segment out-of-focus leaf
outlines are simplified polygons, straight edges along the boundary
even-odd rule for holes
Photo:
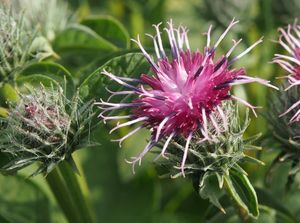
[[[51,219],[49,209],[49,202],[47,197],[41,189],[35,184],[31,181],[24,178],[20,176],[0,176],[0,185],[1,183],[0,192],[0,215],[2,216],[10,222],[17,223],[50,223]]]
[[[2,107],[0,107],[0,117],[3,117],[4,118],[8,116],[8,110],[6,108]]]
[[[225,175],[225,181],[227,185],[227,188],[231,196],[240,208],[241,208],[247,213],[255,218],[257,218],[259,214],[258,206],[258,202],[255,190],[254,189],[246,175],[243,174],[232,169],[229,175]]]
[[[76,77],[77,75],[80,79],[80,81],[78,82],[82,83],[84,80],[86,78],[98,68],[100,67],[110,60],[114,59],[113,58],[125,55],[129,53],[138,53],[141,51],[138,49],[126,49],[128,50],[124,50],[113,52],[103,57],[97,58],[95,58],[90,62],[86,65],[82,67],[78,70],[76,72]]]
[[[52,56],[57,56],[53,50],[50,44],[46,38],[41,36],[39,36],[35,38],[32,43],[29,50],[32,55],[35,55],[35,58],[39,60],[39,61],[49,57]]]
[[[17,83],[22,86],[24,82],[28,82],[32,84],[38,84],[42,83],[47,86],[52,83],[57,84],[57,83],[64,88],[65,87],[67,88],[65,89],[67,97],[71,97],[74,93],[75,88],[73,80],[71,75],[69,71],[59,64],[46,62],[41,62],[39,63],[35,63],[31,64],[24,69],[20,72],[16,79]]]
[[[234,216],[236,215],[236,210],[232,207],[230,207],[226,209],[226,214],[225,214],[221,212],[216,213],[214,216],[206,221],[208,223],[218,223],[222,222],[224,223],[226,222]]]
[[[118,47],[121,48],[128,48],[130,43],[129,37],[128,33],[124,27],[120,22],[113,18],[108,16],[95,16],[83,20],[81,23],[82,24],[90,28],[100,36],[104,39],[112,43]]]
[[[88,27],[83,25],[78,24],[74,24],[59,34],[58,34],[53,43],[53,47],[55,51],[56,52],[60,53],[61,52],[77,50],[88,51],[105,51],[105,52],[109,51],[113,51],[118,50],[116,46],[97,34],[97,33]]]
[[[153,203],[154,191],[153,180],[146,175],[134,177],[132,181],[124,183],[120,180],[119,175],[117,157],[118,148],[116,144],[111,142],[107,131],[103,128],[99,128],[91,134],[91,140],[101,142],[101,148],[93,150],[87,150],[77,151],[80,153],[87,152],[87,159],[84,163],[84,168],[88,183],[90,185],[91,197],[97,211],[97,219],[105,219],[105,222],[150,222],[153,212]]]
[[[16,91],[12,85],[8,83],[5,83],[0,89],[0,101],[2,105],[4,105],[8,102],[17,102],[19,99],[19,97]]]
[[[217,207],[224,213],[225,213],[225,211],[221,204],[219,200],[222,194],[222,192],[220,188],[219,187],[219,183],[217,177],[214,175],[210,175],[206,174],[203,178],[203,185],[200,189],[199,192],[200,196],[204,199],[209,199],[211,203],[215,205]]]
[[[260,200],[260,204],[272,209],[275,210],[276,217],[282,220],[282,221],[279,222],[293,223],[296,223],[297,221],[286,207],[281,204],[277,199],[277,197],[276,197],[265,190],[259,189],[261,188],[256,188],[257,196],[258,196]]]
[[[6,219],[0,215],[0,222],[3,223],[12,223]]]
[[[118,76],[127,77],[139,77],[143,73],[148,73],[150,67],[144,57],[142,53],[129,53],[124,55],[113,58],[97,69],[85,79],[79,87],[81,96],[89,99],[94,98],[99,99],[99,97],[104,98],[107,94],[104,87],[111,87],[113,82],[114,86],[118,85],[117,89],[121,86],[110,80],[107,76],[101,74],[101,71],[104,69]]]

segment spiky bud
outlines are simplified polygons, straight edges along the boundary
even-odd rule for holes
[[[47,41],[41,37],[37,35],[35,31],[26,29],[24,25],[23,13],[15,14],[11,8],[7,6],[0,6],[0,81],[8,81],[13,79],[15,74],[19,69],[23,67],[29,62],[35,59],[39,60],[49,56],[53,54],[53,50]]]
[[[274,160],[269,173],[271,173],[273,167],[280,163],[287,162],[291,161],[291,167],[289,177],[292,182],[295,175],[299,172],[300,168],[300,142],[299,131],[300,127],[299,112],[299,108],[295,107],[291,109],[292,106],[299,101],[300,95],[300,89],[299,85],[285,91],[284,90],[272,94],[269,100],[268,111],[266,117],[268,121],[268,125],[270,130],[272,142],[272,148],[277,148],[280,152]],[[285,88],[289,85],[286,84],[281,87]],[[286,111],[290,111],[287,114]]]
[[[33,0],[35,1],[29,0],[16,0],[11,2],[12,7],[16,13],[24,12],[24,18],[25,24],[27,28],[32,30],[38,27],[41,34],[49,40],[52,41],[55,37],[57,33],[65,29],[70,22],[74,20],[74,16],[72,16],[72,12],[66,2],[62,0]]]
[[[287,1],[283,0],[274,0],[272,1],[271,2],[272,6],[273,14],[277,16],[273,17],[275,18],[279,26],[280,25],[281,25],[291,21],[293,19],[298,17],[299,19],[300,2],[297,0],[291,0]]]
[[[71,101],[65,97],[62,88],[53,88],[48,89],[42,86],[41,88],[34,90],[30,89],[28,94],[20,94],[20,101],[16,104],[12,105],[8,117],[3,120],[5,127],[1,130],[0,151],[11,155],[10,160],[6,165],[1,168],[2,171],[8,173],[17,171],[35,162],[40,163],[40,167],[34,173],[34,175],[44,172],[48,173],[59,163],[64,160],[72,161],[71,154],[77,149],[81,148],[80,145],[83,145],[89,133],[89,124],[92,117],[92,102],[83,103],[77,95]],[[87,141],[84,146],[88,146],[89,141]]]

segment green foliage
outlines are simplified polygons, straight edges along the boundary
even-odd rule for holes
[[[64,132],[73,148],[62,147],[65,161],[75,149],[83,164],[83,170],[78,166],[72,170],[80,171],[79,181],[84,181],[85,174],[91,190],[91,200],[97,215],[97,222],[162,222],[173,222],[188,223],[192,222],[225,223],[247,222],[294,223],[299,222],[300,217],[299,188],[299,138],[298,123],[288,124],[289,120],[294,113],[278,118],[289,106],[299,100],[299,88],[295,87],[286,92],[273,93],[273,98],[266,97],[270,93],[253,86],[238,89],[236,93],[245,98],[252,104],[262,106],[270,100],[267,117],[269,130],[256,144],[268,147],[261,151],[251,144],[258,138],[256,134],[266,129],[266,123],[259,119],[253,119],[246,131],[248,123],[235,129],[223,137],[218,145],[204,144],[193,147],[188,156],[188,164],[196,162],[196,167],[190,165],[185,174],[191,177],[196,193],[187,179],[158,179],[156,170],[146,162],[133,177],[124,159],[130,152],[140,150],[145,139],[145,133],[139,134],[125,145],[124,151],[118,150],[116,144],[110,142],[111,136],[106,134],[107,130],[89,107],[94,99],[104,98],[108,95],[105,87],[114,91],[120,90],[118,85],[101,75],[103,69],[123,77],[138,77],[143,73],[151,72],[148,64],[139,50],[131,48],[130,40],[140,33],[143,44],[150,45],[150,39],[144,38],[143,34],[149,32],[151,25],[173,18],[175,23],[186,25],[190,29],[189,34],[192,48],[205,41],[205,37],[199,36],[199,30],[205,30],[212,23],[219,31],[224,29],[234,17],[240,21],[240,25],[232,37],[237,40],[242,37],[246,43],[242,48],[264,35],[266,39],[259,49],[246,60],[242,60],[240,64],[250,68],[247,74],[271,79],[283,73],[275,66],[267,64],[278,47],[268,39],[277,39],[276,34],[277,25],[285,26],[287,21],[291,22],[298,16],[299,6],[298,0],[237,1],[233,0],[208,1],[134,0],[105,0],[100,3],[96,0],[69,0],[70,6],[64,0],[18,0],[12,1],[0,0],[1,4],[10,6],[0,8],[0,44],[0,115],[4,121],[0,123],[1,134],[6,131],[7,124],[14,107],[22,108],[23,95],[28,95],[27,85],[44,102],[40,89],[41,83],[47,89],[62,89],[63,99],[68,103],[61,117],[76,117],[68,134]],[[15,128],[21,125],[10,125],[10,132],[17,133],[23,144],[27,146],[21,157],[34,158],[44,160],[19,171],[15,176],[0,176],[0,223],[31,223],[66,222],[61,212],[67,216],[65,209],[57,205],[44,179],[41,175],[26,180],[22,175],[28,176],[38,168],[49,167],[58,163],[60,159],[49,159],[49,150],[57,145],[49,143],[49,128],[38,132],[42,139],[39,143],[28,132],[20,134]],[[30,165],[34,160],[28,160],[24,163],[16,163],[16,147],[3,133],[0,142],[0,148],[6,152],[0,154],[0,166],[11,164],[13,169],[19,165]],[[177,140],[170,150],[169,160],[164,160],[165,167],[172,170],[172,176],[177,174],[183,151],[183,140]],[[68,198],[80,197],[80,191],[75,190],[71,193],[68,189],[75,189],[71,184],[64,182],[65,193],[59,194],[58,205],[65,203],[68,207]],[[97,150],[76,150],[87,146],[92,141]],[[264,184],[264,174],[270,166],[269,184]],[[33,154],[42,143],[47,152]],[[255,158],[257,154],[267,164],[264,168]],[[78,217],[84,210],[78,208],[83,202],[75,207]],[[60,183],[54,178],[52,186],[59,187]],[[241,121],[233,118],[229,120],[238,123]],[[88,192],[82,191],[84,197],[88,197]],[[289,186],[289,191],[284,187],[287,182]],[[21,116],[15,116],[15,120],[20,120]],[[256,218],[247,219],[248,214]],[[122,135],[131,130],[125,129]],[[265,116],[266,110],[260,110]],[[224,50],[228,48],[225,41]],[[256,186],[254,190],[250,181]]]
[[[20,176],[11,177],[5,176],[0,176],[1,187],[0,192],[0,200],[1,204],[0,211],[0,216],[1,223],[7,223],[5,222],[14,223],[24,223],[41,222],[50,223],[51,221],[50,212],[51,208],[50,203],[47,196],[41,188],[37,185],[31,181]]]
[[[90,28],[98,34],[98,35],[111,42],[115,45],[120,48],[128,48],[130,43],[129,42],[129,36],[124,26],[118,21],[112,17],[94,16],[96,17],[91,17],[84,20],[80,23]]]

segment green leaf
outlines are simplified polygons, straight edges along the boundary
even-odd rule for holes
[[[83,25],[78,24],[74,24],[58,34],[53,43],[53,47],[55,51],[59,53],[63,52],[76,50],[89,51],[113,51],[118,50],[116,46],[97,34],[97,33],[88,27]]]
[[[271,208],[276,211],[276,215],[281,219],[284,219],[284,222],[291,223],[296,223],[297,221],[294,216],[290,213],[290,211],[277,200],[275,196],[271,194],[267,191],[259,188],[254,189],[256,190],[257,194],[260,199],[260,204],[268,207]]]
[[[12,223],[6,219],[2,216],[0,214],[0,222],[3,223]]]
[[[226,213],[224,209],[220,203],[219,200],[222,194],[222,192],[220,188],[219,187],[219,182],[217,177],[215,176],[217,175],[211,175],[208,174],[204,175],[202,180],[203,184],[204,185],[200,187],[199,193],[202,199],[209,199],[211,203],[217,207],[224,213]]]
[[[3,118],[7,117],[9,112],[8,111],[6,108],[2,107],[0,107],[0,118],[3,117]]]
[[[130,41],[129,34],[121,23],[112,17],[108,16],[94,16],[83,20],[81,23],[82,24],[90,28],[103,38],[108,41],[120,48],[128,48],[130,44]]]
[[[238,207],[242,209],[249,215],[255,218],[259,216],[258,202],[256,193],[254,189],[246,175],[233,169],[231,169],[229,173],[229,175],[225,175],[225,180],[227,189],[229,194],[233,199],[236,203]]]
[[[28,82],[35,85],[35,84],[39,84],[41,83],[45,85],[45,86],[49,86],[51,83],[58,84],[64,88],[64,87],[67,89],[64,89],[68,98],[72,97],[74,93],[75,88],[73,80],[71,75],[70,72],[60,65],[55,63],[45,62],[41,62],[39,63],[35,63],[31,64],[22,70],[18,75],[16,79],[17,84],[21,86],[25,83],[23,82]]]
[[[97,69],[85,79],[79,87],[81,96],[85,98],[92,99],[99,99],[99,97],[104,98],[107,94],[105,87],[109,88],[113,85],[120,87],[116,82],[112,81],[106,76],[101,74],[101,71],[104,69],[118,76],[127,77],[139,77],[143,73],[147,73],[150,67],[144,57],[142,53],[129,53],[124,55],[116,57],[108,61],[103,65]]]
[[[0,89],[0,101],[2,105],[6,105],[8,101],[9,102],[17,102],[19,99],[18,93],[17,92],[11,84],[7,83],[5,83]]]
[[[229,207],[227,208],[226,209],[226,214],[219,212],[214,215],[210,218],[205,221],[208,223],[214,223],[227,222],[232,218],[235,216],[236,216],[236,212],[233,207]]]
[[[39,36],[35,38],[32,43],[29,50],[32,55],[36,55],[34,56],[40,61],[51,56],[57,56],[53,50],[50,43],[48,41],[45,37]]]
[[[8,222],[19,223],[50,223],[51,221],[49,209],[49,201],[47,197],[41,189],[35,184],[30,180],[26,180],[26,179],[20,176],[0,176],[0,181],[1,185],[0,190],[0,215],[4,218],[8,220]]]

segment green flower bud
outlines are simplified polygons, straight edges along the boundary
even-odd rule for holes
[[[10,154],[10,161],[0,169],[5,173],[13,173],[33,163],[38,162],[41,166],[32,174],[35,175],[41,173],[48,173],[59,163],[64,160],[72,162],[72,153],[79,148],[86,147],[90,145],[88,138],[89,132],[90,122],[93,116],[92,111],[92,102],[83,103],[77,95],[72,100],[68,100],[65,96],[61,88],[54,89],[53,87],[49,89],[42,87],[35,90],[30,89],[28,94],[19,94],[20,99],[18,104],[12,104],[7,118],[3,119],[4,127],[1,131],[0,148],[0,152]]]

